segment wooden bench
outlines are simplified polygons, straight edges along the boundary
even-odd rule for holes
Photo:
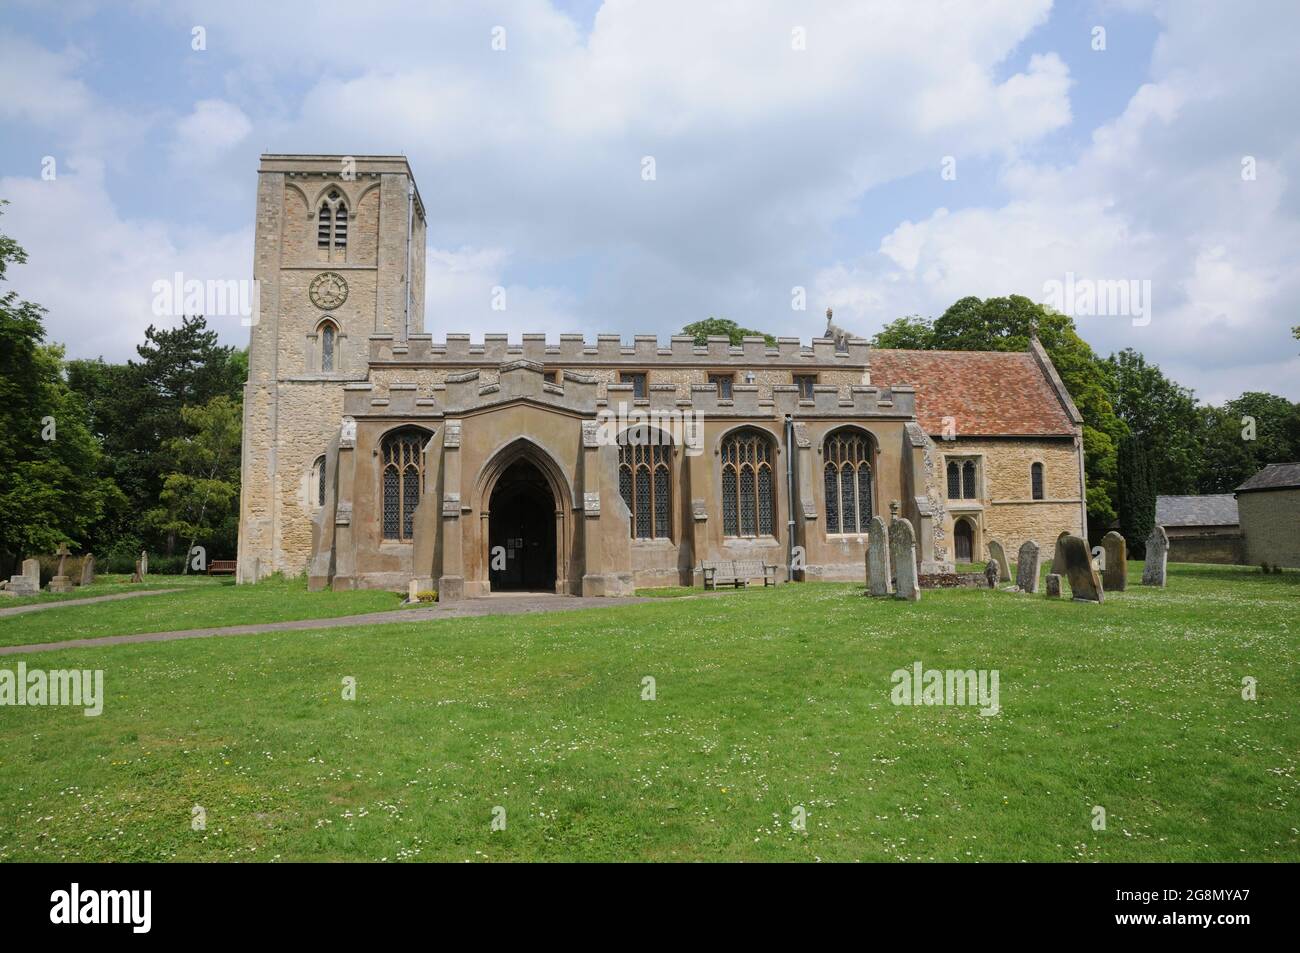
[[[748,587],[750,579],[762,577],[765,586],[775,586],[777,565],[764,563],[760,560],[715,560],[702,562],[700,567],[705,590],[713,590],[719,582],[737,588]]]
[[[236,574],[237,569],[237,560],[214,560],[209,563],[208,570],[208,575]]]

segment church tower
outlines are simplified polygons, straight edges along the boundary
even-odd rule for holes
[[[345,385],[368,380],[369,336],[382,333],[399,342],[424,331],[425,212],[405,156],[261,155],[257,195],[254,278],[258,282],[259,308],[251,328],[248,381],[245,385],[239,544],[239,582],[251,582],[277,571],[296,575],[306,568],[312,552],[311,517],[324,500],[324,456],[330,440],[339,433]]]

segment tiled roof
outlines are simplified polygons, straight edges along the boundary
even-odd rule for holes
[[[1278,489],[1300,487],[1300,462],[1290,463],[1269,464],[1238,487],[1236,492]]]
[[[1239,524],[1237,503],[1233,494],[1209,494],[1211,495],[1157,496],[1155,523],[1164,526],[1235,526]]]
[[[871,349],[869,360],[872,385],[882,388],[903,384],[915,385],[917,418],[928,434],[936,435],[944,431],[943,417],[955,417],[956,436],[1039,436],[1072,435],[1076,428],[1050,380],[1031,352],[939,351]]]

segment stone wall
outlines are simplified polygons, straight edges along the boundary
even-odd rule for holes
[[[1300,487],[1265,491],[1244,492],[1237,495],[1239,521],[1246,540],[1246,562],[1255,566],[1265,561],[1272,565],[1300,568]]]
[[[1244,535],[1234,530],[1230,533],[1211,531],[1202,533],[1173,530],[1167,530],[1170,543],[1168,561],[1173,562],[1228,564],[1244,564],[1246,560],[1246,547]]]

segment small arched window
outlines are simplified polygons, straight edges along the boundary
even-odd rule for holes
[[[837,432],[826,439],[824,447],[824,485],[826,500],[826,530],[827,534],[846,533],[866,533],[873,514],[872,477],[871,459],[872,455],[872,441],[866,434],[850,430]]]
[[[348,215],[346,203],[338,190],[331,190],[323,200],[319,210],[317,239],[319,248],[326,249],[332,247],[341,249],[346,247],[347,241]]]
[[[325,373],[333,372],[336,368],[337,336],[337,327],[330,319],[322,322],[319,328],[319,334],[321,353],[320,370]]]
[[[723,521],[723,536],[749,537],[774,535],[775,489],[773,470],[774,451],[771,438],[758,430],[748,429],[730,436],[723,442],[721,450],[722,466],[721,470]]]
[[[418,504],[423,483],[423,465],[422,452],[425,435],[421,430],[403,429],[394,432],[385,437],[381,445],[382,473],[381,483],[383,539],[410,542],[413,535],[413,514]]]
[[[1031,487],[1032,499],[1037,500],[1044,500],[1044,471],[1042,462],[1034,462],[1031,466]]]
[[[317,506],[323,506],[325,503],[326,489],[326,457],[322,454],[316,460],[313,466],[313,477],[314,475],[313,487]]]
[[[963,498],[972,499],[977,496],[976,489],[976,468],[974,462],[968,460],[963,464],[962,471],[962,480]]]
[[[669,539],[671,534],[671,466],[672,448],[669,439],[659,431],[638,428],[622,434],[619,455],[619,485],[621,496],[631,512],[630,532],[634,539]]]

